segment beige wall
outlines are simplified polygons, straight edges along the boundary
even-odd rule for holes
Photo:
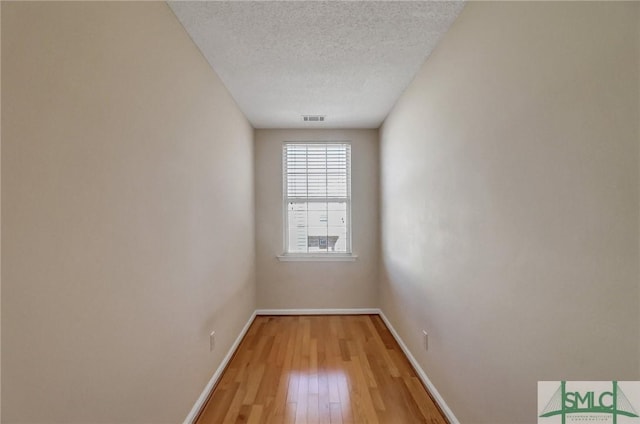
[[[634,380],[639,379],[638,198],[638,3],[469,3],[392,111],[381,129],[381,236],[382,252],[381,307],[462,423],[536,423],[537,380]],[[422,348],[422,328],[430,332],[429,353]]]
[[[378,130],[255,130],[256,219],[256,253],[258,296],[258,307],[271,309],[310,308],[364,308],[377,307],[378,213]],[[278,262],[277,255],[283,254],[282,167],[282,141],[310,141],[314,140],[350,140],[352,144],[352,250],[359,258],[354,262]]]
[[[2,277],[1,264],[2,262],[0,258],[0,421],[2,416],[2,384],[1,386],[2,376],[1,369],[2,357],[1,352],[2,352],[1,321],[2,312],[1,308],[2,302],[1,296],[2,290]],[[0,188],[1,186],[1,138],[1,121],[0,124]],[[1,27],[0,29],[0,64],[1,62],[1,44],[2,46]],[[0,211],[2,210],[1,203],[2,194],[0,189]],[[0,5],[0,28],[2,16],[1,12],[2,8]],[[0,243],[0,257],[2,259],[1,250],[1,241]],[[0,103],[0,117],[2,116],[1,109],[1,100]],[[2,227],[0,223],[0,240],[1,240],[1,227]],[[1,65],[0,67],[0,82],[1,80]],[[1,86],[0,88],[0,100],[1,98]],[[0,218],[0,222],[1,224],[1,216]]]
[[[177,423],[184,419],[255,307],[252,128],[164,2],[126,2],[2,3],[2,349],[2,422]],[[209,331],[217,330],[217,349],[209,353]]]

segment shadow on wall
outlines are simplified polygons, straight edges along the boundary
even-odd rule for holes
[[[216,299],[216,305],[212,307],[213,314],[205,321],[204,326],[200,329],[202,334],[209,334],[212,330],[216,330],[217,334],[222,329],[227,327],[226,321],[240,309],[237,305],[246,305],[246,309],[250,312],[247,316],[245,320],[239,328],[226,331],[230,337],[228,346],[232,346],[231,345],[250,316],[250,315],[256,308],[255,296],[256,296],[254,277],[250,276],[242,285],[237,286],[237,289],[227,293],[224,297]]]

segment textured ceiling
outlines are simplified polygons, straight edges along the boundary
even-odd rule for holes
[[[255,128],[378,128],[396,101],[463,7],[463,2],[405,1],[177,1],[168,3],[180,21],[229,90]],[[325,123],[306,123],[301,119],[303,114],[326,115]]]

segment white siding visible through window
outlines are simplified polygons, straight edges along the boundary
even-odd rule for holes
[[[349,142],[285,142],[283,148],[283,161],[285,220],[285,254],[351,254],[350,215],[351,198],[350,187],[351,150]]]

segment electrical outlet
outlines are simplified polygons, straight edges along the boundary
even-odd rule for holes
[[[426,330],[423,330],[424,342],[425,351],[426,350],[428,350],[428,334]]]
[[[210,351],[213,351],[215,346],[215,331],[212,331],[210,334]]]

